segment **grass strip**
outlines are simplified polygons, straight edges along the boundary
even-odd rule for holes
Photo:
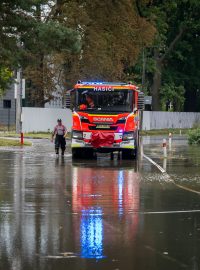
[[[26,138],[41,139],[50,139],[51,137],[51,133],[24,133],[24,137]],[[10,132],[0,132],[0,137],[5,137],[16,138],[20,138],[20,135],[16,133],[12,132],[14,133]]]
[[[140,131],[140,135],[144,136],[149,135],[149,136],[164,135],[169,135],[169,133],[172,133],[172,135],[179,135],[180,133],[180,129],[157,129],[155,130],[144,130]],[[188,135],[188,132],[194,129],[181,129],[181,134],[184,135]]]
[[[4,138],[0,138],[0,147],[11,147],[22,146],[20,142],[20,140],[8,139]],[[25,141],[23,146],[32,146],[32,143],[30,142]]]
[[[148,135],[152,136],[161,135],[167,135],[170,133],[174,134],[175,135],[180,134],[180,129],[159,129],[155,130],[144,130],[140,131],[140,134],[143,136]],[[33,132],[29,133],[24,133],[24,137],[26,138],[37,139],[51,139],[52,133],[48,132]],[[14,133],[16,132],[0,132],[0,137],[14,137],[19,138],[20,136],[21,135]],[[181,134],[186,135],[187,135],[189,131],[193,130],[195,129],[181,129]],[[69,132],[67,136],[67,140],[71,138],[71,133]]]
[[[38,132],[40,133],[24,133],[24,138],[37,139],[51,139],[52,133]],[[16,133],[8,132],[0,132],[0,137],[5,137],[16,138],[20,138],[20,135]],[[71,134],[70,131],[67,135],[67,139],[71,138]]]

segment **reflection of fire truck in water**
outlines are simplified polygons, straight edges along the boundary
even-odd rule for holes
[[[138,210],[139,204],[139,175],[133,169],[129,170],[118,170],[102,168],[95,168],[73,167],[73,198],[72,203],[74,212],[79,212],[83,209],[88,207],[92,207],[96,204],[101,205],[101,207],[106,208],[103,210],[109,214],[109,209],[113,214],[113,208],[115,212],[119,211],[119,213],[127,213],[130,211]],[[106,198],[109,200],[109,205],[107,205],[108,202],[103,200]]]
[[[100,259],[108,254],[110,245],[114,246],[118,246],[119,242],[130,244],[134,239],[138,229],[140,201],[140,189],[139,185],[140,179],[139,174],[132,168],[127,170],[121,169],[118,170],[106,168],[90,168],[78,166],[79,167],[74,166],[72,173],[72,209],[73,213],[76,213],[74,220],[74,230],[80,233],[76,233],[76,242],[80,247],[80,253],[83,258],[93,258]],[[112,229],[114,223],[115,231],[121,231],[117,238]]]
[[[143,109],[144,103],[144,98],[143,93],[139,91],[137,87],[131,84],[119,83],[102,83],[78,82],[70,92],[71,108],[73,108],[72,147],[72,152],[73,158],[86,157],[93,157],[94,150],[101,152],[109,152],[113,153],[115,151],[122,152],[122,158],[133,158],[136,156],[138,143],[138,136],[140,111]]]

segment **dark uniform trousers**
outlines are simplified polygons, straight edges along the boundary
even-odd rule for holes
[[[64,136],[62,135],[58,135],[57,133],[55,140],[55,150],[58,151],[60,146],[63,152],[64,150],[65,152],[66,145],[66,141]]]

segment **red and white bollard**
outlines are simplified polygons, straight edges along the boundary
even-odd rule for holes
[[[167,158],[167,144],[166,139],[163,139],[163,154],[164,158]]]
[[[171,152],[172,146],[172,133],[169,133],[169,149]]]
[[[21,132],[21,140],[20,141],[22,146],[24,143],[24,134],[25,133]]]
[[[163,161],[163,168],[166,172],[167,168],[167,158],[164,158]]]

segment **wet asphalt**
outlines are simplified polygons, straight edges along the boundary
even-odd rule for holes
[[[53,146],[48,140],[34,140],[33,147],[13,150],[7,149],[0,149],[0,270],[60,269],[75,270],[81,269],[86,270],[102,269],[125,270],[131,269],[136,270],[177,270],[181,269],[196,270],[200,269],[200,147],[188,145],[186,138],[178,137],[173,139],[171,151],[168,147],[168,158],[163,160],[162,147],[162,137],[144,137],[143,142],[143,152],[166,170],[167,174],[161,172],[145,158],[139,157],[138,161],[116,160],[111,161],[109,155],[102,154],[98,156],[97,160],[80,160],[72,163],[69,145],[64,158],[55,156]]]

